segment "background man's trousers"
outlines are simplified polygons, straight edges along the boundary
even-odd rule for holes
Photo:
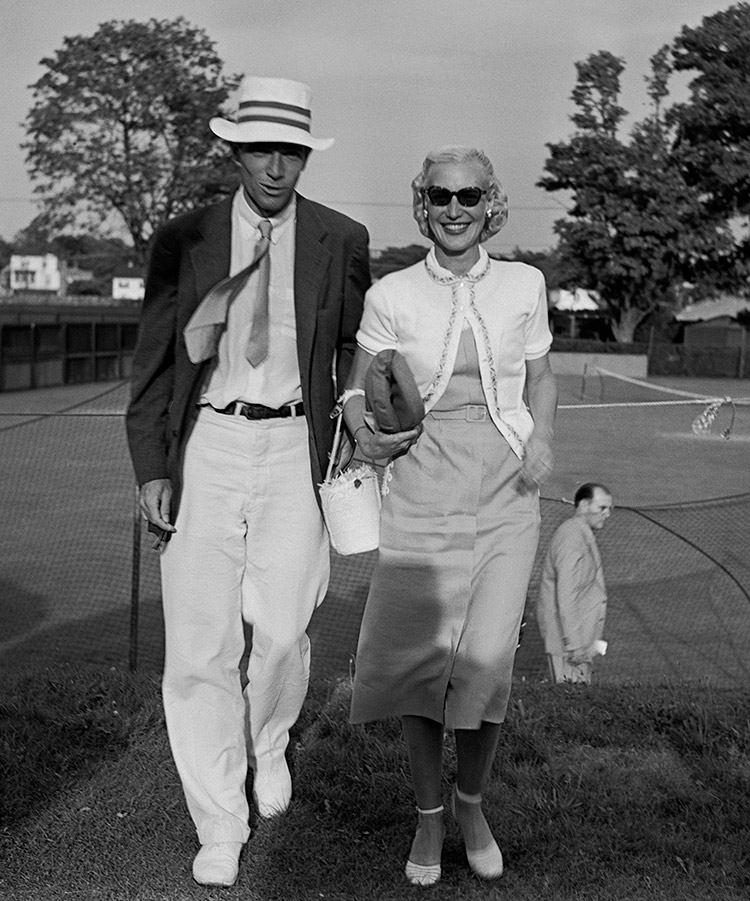
[[[244,786],[249,766],[255,771],[253,791],[262,813],[287,805],[292,787],[284,758],[289,729],[297,719],[308,687],[310,644],[305,632],[315,608],[326,594],[329,576],[328,539],[311,482],[307,424],[304,417],[250,421],[203,407],[185,451],[183,492],[175,532],[162,553],[161,561],[166,643],[163,694],[170,745],[201,844],[248,840],[249,809]],[[252,643],[247,669],[247,687],[242,692],[238,667],[245,648],[243,621],[252,626]]]
[[[551,679],[555,682],[582,682],[587,683],[591,682],[592,674],[592,663],[587,661],[577,665],[570,664],[565,657],[556,655],[547,655]]]

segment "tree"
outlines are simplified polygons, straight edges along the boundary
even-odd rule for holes
[[[55,252],[52,248],[53,237],[50,232],[48,223],[39,214],[24,228],[20,230],[14,235],[12,242],[15,253],[26,255],[31,254],[35,255]]]
[[[404,247],[387,247],[375,258],[371,262],[371,273],[374,278],[381,278],[388,273],[406,268],[424,259],[429,249],[423,245],[413,243]]]
[[[612,331],[618,341],[632,342],[637,326],[658,307],[679,305],[684,281],[701,277],[706,261],[728,253],[728,229],[707,215],[699,193],[686,182],[678,158],[672,154],[673,139],[663,106],[671,70],[668,49],[663,47],[651,60],[652,72],[647,82],[653,113],[634,127],[628,140],[619,138],[627,111],[618,105],[620,76],[624,70],[624,61],[603,50],[577,65],[578,80],[572,96],[579,110],[571,119],[578,129],[568,141],[547,145],[551,155],[544,164],[547,174],[537,183],[549,191],[570,191],[572,200],[568,218],[555,222],[564,285],[584,287],[598,292],[610,315]]]
[[[10,262],[11,255],[15,252],[12,246],[0,236],[0,271],[2,271]]]
[[[517,245],[509,255],[489,254],[503,260],[524,262],[541,270],[544,275],[547,290],[552,290],[561,286],[561,261],[558,251],[554,249],[543,251],[524,250]]]
[[[26,121],[27,140],[23,145],[48,232],[74,224],[88,226],[106,225],[119,217],[130,236],[139,259],[143,260],[150,237],[159,224],[174,215],[226,192],[232,179],[230,160],[207,129],[208,118],[218,113],[238,79],[221,75],[223,65],[206,34],[179,17],[173,21],[112,21],[102,24],[94,35],[67,37],[55,56],[41,60],[47,71],[32,87],[34,102]]]
[[[724,260],[717,286],[726,290],[733,290],[746,285],[750,271],[750,240],[747,229],[750,212],[750,4],[743,2],[705,18],[697,28],[684,27],[671,46],[675,70],[697,73],[689,85],[690,97],[687,102],[675,105],[669,116],[676,129],[687,181],[703,193],[707,209],[717,216],[738,217],[745,221],[744,239],[737,237],[731,261]]]

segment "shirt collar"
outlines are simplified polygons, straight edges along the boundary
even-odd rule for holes
[[[473,284],[484,278],[489,270],[490,258],[482,246],[479,247],[479,258],[472,268],[463,276],[458,276],[438,263],[434,244],[423,262],[431,278],[440,285],[454,285],[466,281]]]
[[[277,244],[289,223],[295,221],[296,215],[297,195],[294,191],[291,202],[277,215],[268,218],[272,225],[271,244]],[[240,221],[245,223],[255,231],[264,217],[258,215],[247,202],[243,188],[240,186],[235,195],[234,202],[234,210]]]

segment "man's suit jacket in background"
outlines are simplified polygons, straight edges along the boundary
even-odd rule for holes
[[[594,641],[602,638],[606,611],[606,591],[600,555],[593,532],[582,516],[574,515],[560,525],[552,538],[544,561],[537,605],[537,618],[546,654],[565,657],[571,651],[589,648]]]
[[[133,372],[131,400],[126,419],[130,451],[139,485],[154,479],[169,478],[172,482],[171,522],[175,523],[179,506],[182,454],[197,412],[197,400],[212,361],[194,364],[188,358],[183,332],[194,310],[210,288],[230,273],[232,197],[218,203],[175,218],[157,230],[153,243]],[[337,370],[339,392],[343,389],[356,346],[356,331],[361,317],[364,294],[370,284],[367,230],[362,225],[337,212],[297,195],[294,284],[298,357],[303,402],[310,432],[311,476],[316,487],[324,478],[334,428],[330,413],[336,401],[332,370]]]

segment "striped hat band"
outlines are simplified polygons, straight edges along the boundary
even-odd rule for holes
[[[266,122],[291,126],[302,129],[307,132],[311,132],[311,110],[289,104],[264,101],[244,101],[239,104],[237,120],[238,124],[248,122]]]

